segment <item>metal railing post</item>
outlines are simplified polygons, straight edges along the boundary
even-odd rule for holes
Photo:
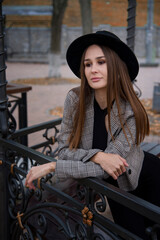
[[[4,43],[3,23],[2,8],[2,4],[3,0],[0,0],[0,130],[3,137],[7,135],[8,133],[8,128],[7,111],[7,102],[6,85],[7,85],[5,71],[6,68],[5,63]]]
[[[131,49],[134,53],[135,37],[135,31],[136,21],[135,23],[136,17],[136,0],[128,0],[128,7],[127,12],[128,10],[128,16],[127,20],[128,24],[127,29],[127,44]]]
[[[3,0],[0,0],[0,136],[4,138],[6,138],[6,137],[8,133],[8,122],[7,105],[8,103],[6,91],[6,87],[7,81],[6,83],[5,68],[6,70],[5,61],[4,44],[3,23],[2,8],[2,4]],[[8,192],[7,181],[8,171],[6,167],[5,166],[5,151],[1,144],[0,147],[0,239],[3,240],[9,240],[10,238],[10,232],[9,230],[10,226],[9,222],[8,203]]]
[[[153,25],[154,9],[154,1],[152,0],[148,0],[147,9],[147,17],[146,34],[146,61],[148,64],[153,63],[153,27],[154,23]]]
[[[136,0],[128,0],[128,7],[127,12],[128,10],[128,16],[127,20],[128,24],[127,29],[127,44],[134,53],[135,43],[135,36],[136,20]],[[142,93],[140,89],[136,84],[137,80],[135,79],[133,83],[135,88],[136,88],[135,91],[138,97],[140,97]]]

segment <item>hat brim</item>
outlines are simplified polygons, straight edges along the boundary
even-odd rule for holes
[[[100,33],[93,33],[84,35],[78,38],[72,42],[67,51],[66,55],[66,59],[69,66],[74,74],[79,78],[80,78],[80,68],[81,58],[83,53],[88,46],[95,44],[100,45],[107,46],[116,52],[122,60],[126,63],[131,80],[132,81],[135,79],[138,74],[139,69],[139,65],[137,59],[135,55],[129,47],[115,35],[112,33],[106,31],[102,32]]]

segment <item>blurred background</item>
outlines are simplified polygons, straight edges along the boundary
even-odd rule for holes
[[[125,0],[54,0],[4,0],[3,7],[3,12],[5,15],[6,41],[7,57],[8,61],[18,61],[35,62],[48,63],[48,54],[51,52],[59,52],[59,47],[61,51],[61,64],[65,63],[65,56],[66,50],[71,41],[82,34],[103,29],[111,31],[118,35],[121,39],[125,41],[127,32],[126,29],[127,26],[128,8],[129,1]],[[135,54],[145,62],[150,60],[150,63],[154,62],[157,58],[160,59],[160,0],[138,0],[129,2],[137,2],[136,11],[136,24],[135,47]],[[148,58],[150,48],[152,51],[151,59]]]

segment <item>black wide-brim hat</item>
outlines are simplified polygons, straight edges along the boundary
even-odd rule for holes
[[[107,46],[116,52],[122,60],[126,63],[131,81],[135,79],[138,74],[139,70],[139,65],[136,57],[132,50],[122,41],[114,34],[110,32],[106,31],[99,31],[97,32],[84,35],[76,39],[72,42],[68,48],[66,55],[67,62],[70,68],[75,75],[79,78],[80,78],[80,67],[81,59],[82,55],[86,48],[93,44]]]

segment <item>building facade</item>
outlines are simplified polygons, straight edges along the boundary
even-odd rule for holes
[[[48,62],[48,55],[50,47],[52,3],[52,0],[4,0],[3,5],[3,12],[5,15],[5,24],[7,57],[8,61],[19,61],[42,62]],[[148,59],[148,53],[150,50],[150,60],[160,59],[160,0],[137,0],[136,17],[135,53],[139,59]],[[126,41],[127,31],[126,32],[127,24],[127,16],[128,0],[91,0],[92,8],[92,13],[93,31],[100,30],[107,30],[112,31],[119,36],[122,40]],[[62,28],[61,49],[61,55],[62,63],[65,63],[65,56],[66,50],[71,41],[82,34],[81,19],[79,0],[68,0],[68,5],[64,16]]]

